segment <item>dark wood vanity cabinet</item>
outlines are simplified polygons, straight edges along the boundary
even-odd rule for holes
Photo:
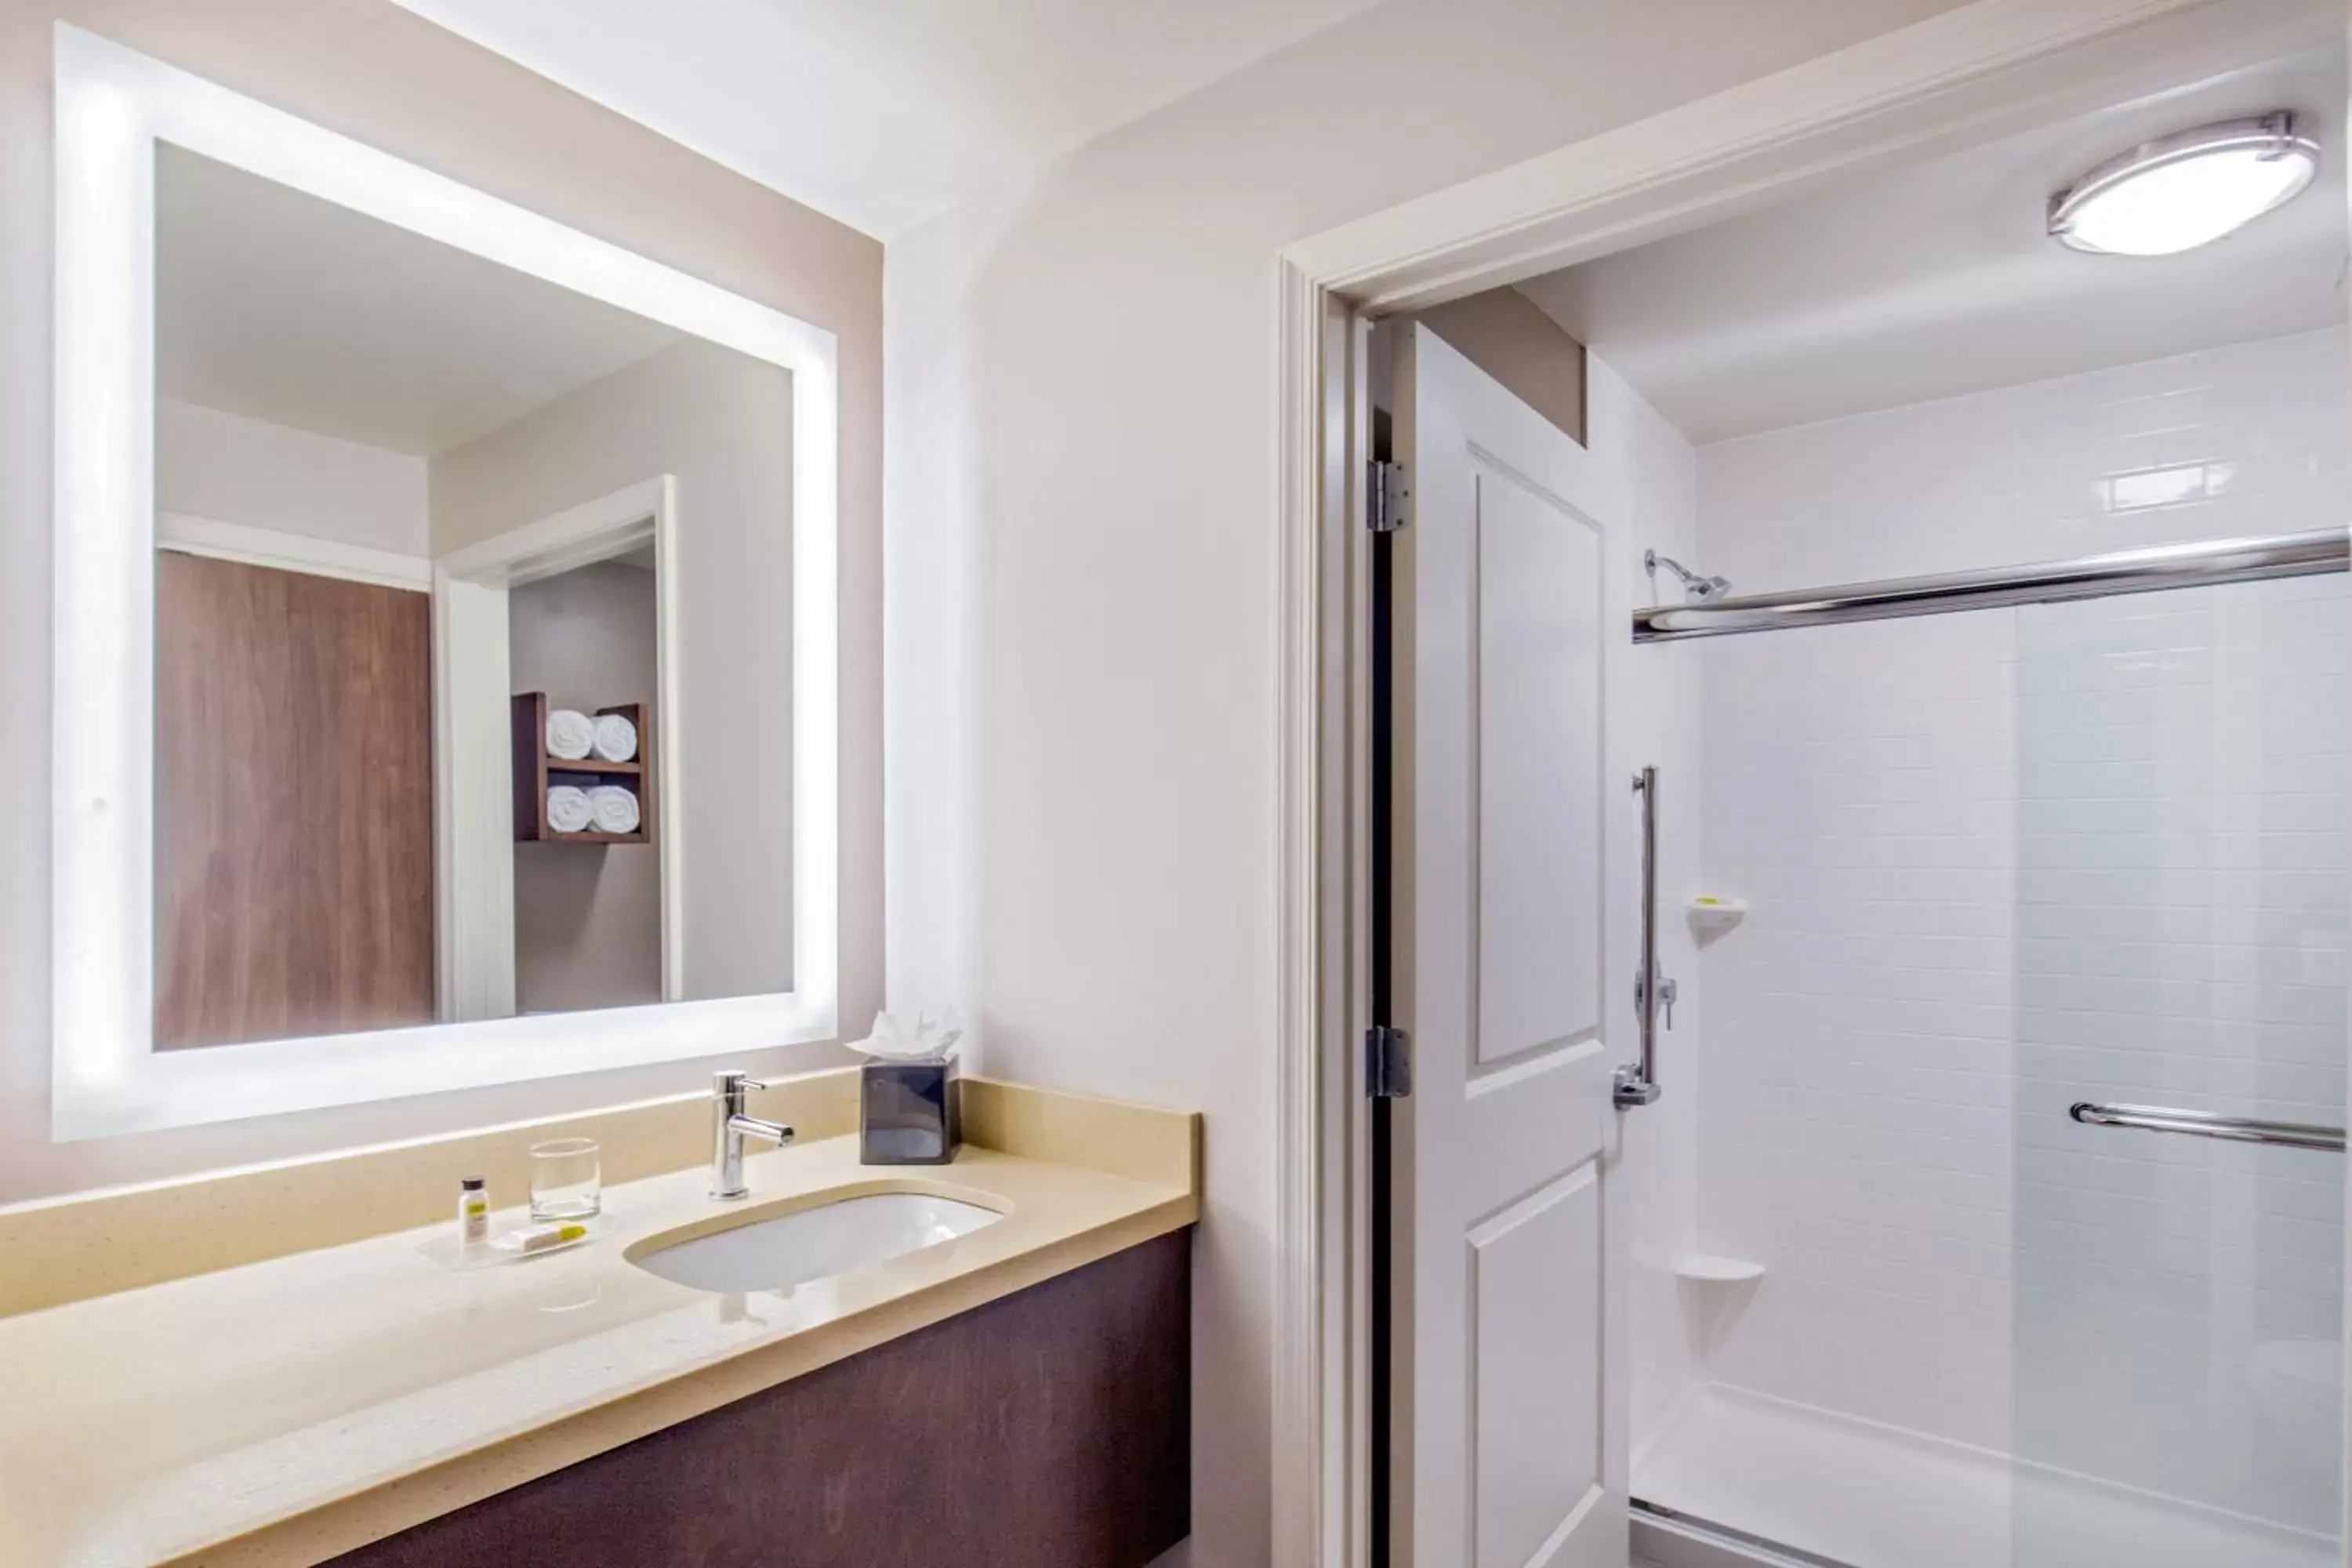
[[[344,1568],[1142,1568],[1189,1533],[1190,1230],[1169,1234],[335,1559]]]

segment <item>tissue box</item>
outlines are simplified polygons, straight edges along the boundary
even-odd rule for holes
[[[961,1141],[954,1060],[907,1062],[875,1059],[861,1067],[860,1163],[868,1165],[945,1164],[952,1162]]]

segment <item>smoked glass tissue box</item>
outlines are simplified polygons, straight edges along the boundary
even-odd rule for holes
[[[912,1165],[951,1163],[961,1141],[954,1060],[907,1062],[874,1059],[861,1067],[860,1162],[869,1165]]]

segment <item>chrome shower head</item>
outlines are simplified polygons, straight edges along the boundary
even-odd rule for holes
[[[1664,567],[1679,579],[1690,602],[1702,603],[1727,595],[1732,588],[1729,580],[1720,575],[1701,577],[1672,558],[1662,555],[1653,550],[1644,552],[1644,571],[1654,578],[1659,567]]]

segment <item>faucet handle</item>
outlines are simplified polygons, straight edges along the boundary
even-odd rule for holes
[[[765,1081],[757,1079],[740,1070],[720,1070],[714,1073],[714,1091],[721,1097],[738,1094],[746,1089],[765,1089],[772,1086]]]

